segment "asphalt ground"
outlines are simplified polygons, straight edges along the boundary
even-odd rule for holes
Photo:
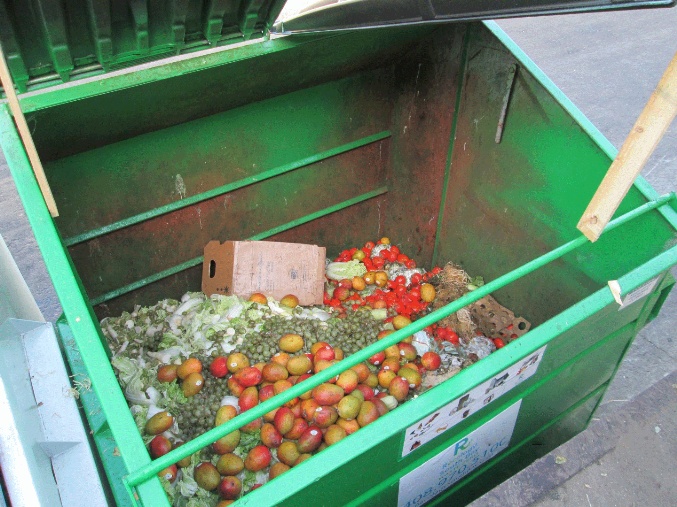
[[[517,506],[536,505],[546,507],[566,505],[595,507],[637,505],[654,506],[675,505],[677,496],[674,462],[677,452],[677,314],[677,294],[673,293],[666,302],[660,315],[639,334],[588,429],[475,502],[473,506]],[[677,50],[677,9],[666,9],[500,20],[499,24],[591,120],[614,145],[620,147],[671,58]],[[43,263],[4,159],[0,156],[0,231],[46,319],[53,321],[60,315],[61,309]],[[668,131],[645,168],[644,175],[660,194],[677,189],[677,121]]]

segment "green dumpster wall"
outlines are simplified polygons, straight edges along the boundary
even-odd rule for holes
[[[613,148],[494,24],[468,23],[428,27],[369,30],[328,35],[279,38],[21,97],[61,215],[52,222],[46,215],[6,110],[1,118],[4,147],[24,203],[35,206],[29,215],[66,312],[61,328],[73,369],[85,369],[95,384],[90,422],[118,502],[130,502],[120,478],[149,461],[106,360],[96,319],[199,288],[202,249],[209,239],[267,239],[327,245],[329,254],[386,234],[424,267],[453,261],[489,281],[580,235],[574,227],[613,157]],[[637,330],[655,313],[672,282],[666,270],[677,261],[671,247],[675,241],[675,211],[666,204],[496,292],[499,300],[535,325],[524,337],[244,498],[242,504],[307,503],[321,494],[339,506],[352,500],[380,505],[396,501],[398,478],[520,399],[521,407],[509,449],[459,482],[446,492],[459,502],[471,500],[583,428]],[[536,375],[405,458],[401,458],[403,429],[542,347],[548,346]],[[620,312],[605,284],[617,278],[626,292],[632,290],[655,277],[657,285],[645,296]],[[626,212],[657,197],[641,180],[630,192],[618,213]],[[510,67],[518,66],[500,144],[495,139]],[[139,488],[143,504],[154,505],[163,498],[156,479]]]

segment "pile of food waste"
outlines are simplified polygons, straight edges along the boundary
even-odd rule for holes
[[[327,262],[324,305],[301,308],[294,294],[277,301],[259,292],[246,298],[189,292],[179,300],[168,299],[100,322],[112,354],[112,364],[151,457],[156,458],[321,371],[484,284],[482,278],[471,278],[459,267],[451,264],[425,271],[386,238],[344,251],[332,262]],[[407,401],[518,338],[529,329],[529,324],[487,296],[350,368],[328,382],[323,383],[162,471],[159,476],[173,506],[224,506],[378,419]]]

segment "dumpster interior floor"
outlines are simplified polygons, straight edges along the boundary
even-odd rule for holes
[[[677,454],[677,348],[677,294],[673,293],[665,303],[661,315],[639,334],[588,429],[476,501],[473,506],[553,506],[672,505],[677,494],[674,478],[674,458]],[[677,48],[674,29],[677,24],[677,8],[594,14],[558,16],[500,21],[501,25],[563,91],[618,148],[621,144]],[[47,320],[55,320],[60,313],[60,308],[4,160],[0,155],[0,231]],[[677,126],[674,122],[643,173],[660,194],[677,189]]]

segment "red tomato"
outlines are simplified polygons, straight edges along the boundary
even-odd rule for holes
[[[409,305],[414,302],[415,302],[413,298],[410,294],[406,293],[406,289],[405,292],[400,296],[400,300],[403,304],[408,305]]]
[[[409,259],[409,257],[407,255],[403,254],[398,254],[397,257],[397,262],[401,263],[402,264],[406,264],[406,263]]]
[[[459,338],[456,332],[450,329],[447,335],[447,341],[457,344],[459,343]]]
[[[396,262],[397,258],[397,254],[394,253],[391,248],[391,250],[389,250],[386,256],[386,259],[390,262]]]
[[[394,291],[398,296],[402,296],[406,294],[407,292],[407,290],[405,286],[401,285],[396,285],[394,289]]]
[[[394,280],[394,282],[398,285],[405,286],[406,284],[406,278],[402,275],[398,275]]]
[[[413,269],[416,267],[416,263],[414,260],[410,259],[405,264],[405,266],[409,269]]]
[[[385,259],[382,257],[374,257],[372,260],[373,266],[378,269],[382,268],[383,267],[385,263]]]
[[[505,345],[504,341],[500,338],[494,338],[493,341],[497,349],[499,349],[505,346]]]
[[[369,249],[370,250],[374,248],[375,244],[374,242],[370,241],[369,241],[365,243],[364,247]]]
[[[411,280],[411,284],[414,285],[420,285],[420,284],[422,280],[422,276],[420,273],[416,273],[412,275]]]
[[[390,249],[390,251],[394,253],[396,257],[399,253],[400,255],[400,250],[397,246],[393,245],[392,245]]]
[[[328,293],[325,290],[323,297],[323,304],[328,305],[330,304],[331,298],[330,298]]]
[[[442,270],[439,266],[435,266],[432,271],[433,275],[435,275],[439,274]]]
[[[410,296],[415,300],[418,301],[421,299],[420,289],[416,288],[409,291]]]

